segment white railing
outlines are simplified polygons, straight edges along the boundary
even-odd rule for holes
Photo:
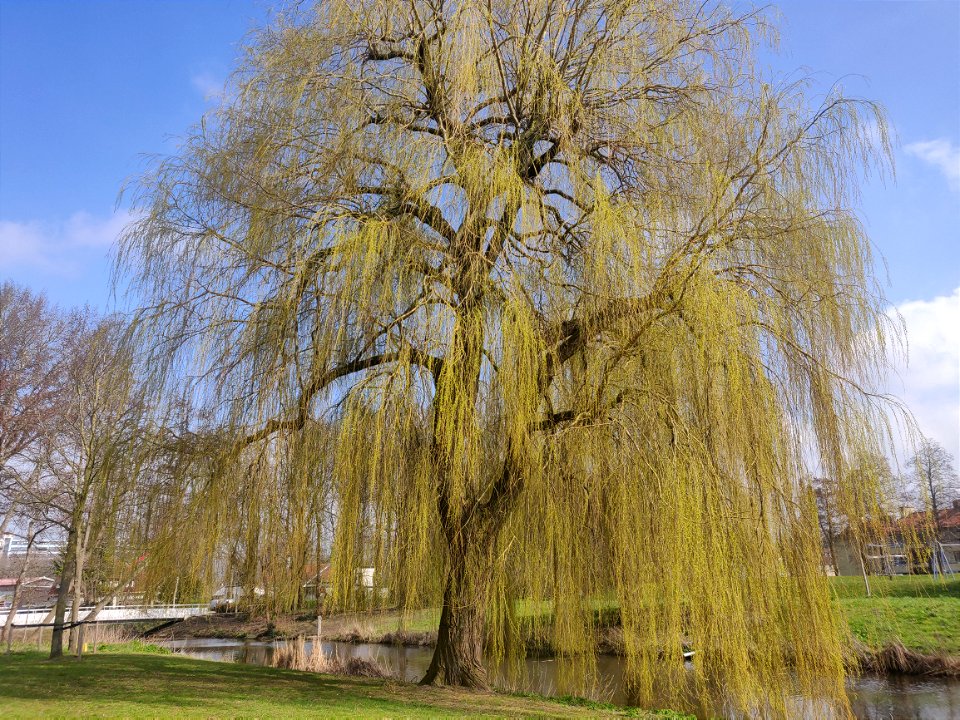
[[[208,605],[190,604],[178,604],[176,605],[139,606],[108,606],[103,608],[92,621],[97,622],[120,622],[185,619],[191,617],[210,614]],[[42,624],[51,612],[51,608],[29,608],[18,610],[14,616],[13,627]],[[91,606],[79,608],[78,621],[83,623],[94,608]],[[10,610],[0,610],[0,627],[5,625]],[[66,622],[69,622],[69,609]]]

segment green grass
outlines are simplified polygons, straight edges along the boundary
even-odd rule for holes
[[[396,612],[388,612],[380,614],[375,613],[369,616],[357,615],[357,622],[366,623],[374,633],[382,634],[400,629],[401,623],[404,630],[411,632],[419,632],[434,631],[438,628],[440,613],[439,609],[430,608],[408,612],[406,616],[402,618]]]
[[[329,676],[248,665],[197,660],[169,653],[126,652],[119,648],[83,657],[50,661],[34,650],[0,656],[0,706],[4,718],[79,717],[222,718],[230,717],[321,718],[585,717],[664,717],[597,704],[580,704],[532,696],[518,696],[440,688],[423,688],[407,683]]]
[[[155,654],[168,655],[173,653],[172,649],[138,639],[133,639],[125,642],[108,644],[104,643],[99,644],[96,649],[97,653],[127,654],[131,653],[144,654]],[[93,654],[88,650],[88,654]]]
[[[881,576],[869,577],[872,594],[878,598],[887,597],[903,597],[926,598],[948,597],[960,600],[960,579],[944,580],[928,575],[913,575],[911,576],[895,576],[891,578]],[[862,598],[866,596],[863,579],[858,576],[830,577],[830,587],[836,598]]]
[[[899,576],[891,578],[870,577],[872,597],[866,598],[862,579],[858,577],[831,578],[831,585],[838,607],[844,614],[854,636],[871,647],[877,648],[898,640],[907,648],[921,652],[960,655],[960,580],[943,581],[929,576]]]
[[[623,709],[608,703],[599,702],[576,696],[565,695],[554,698],[556,702],[567,705],[584,708],[595,711],[615,711]],[[695,716],[671,710],[658,710],[647,712],[634,708],[626,710],[627,716],[661,720],[695,720]]]
[[[439,607],[408,612],[405,617],[394,611],[385,611],[366,614],[343,614],[336,616],[339,624],[360,626],[371,636],[381,635],[403,629],[409,632],[436,631],[439,623],[440,613]],[[553,608],[552,601],[541,601],[519,600],[517,604],[517,616],[521,623],[531,624],[537,621],[544,625],[549,624]],[[619,624],[619,607],[616,601],[604,599],[592,601],[594,622],[601,627]]]

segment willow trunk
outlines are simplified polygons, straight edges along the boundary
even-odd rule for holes
[[[488,588],[486,579],[489,575],[475,545],[472,551],[464,547],[470,540],[484,544],[485,537],[470,537],[465,526],[458,535],[460,541],[453,544],[449,571],[447,575],[437,639],[433,657],[421,684],[448,685],[484,689],[489,687],[484,658],[486,607]]]

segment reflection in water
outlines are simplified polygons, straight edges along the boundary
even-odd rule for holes
[[[856,717],[863,720],[960,720],[960,681],[953,679],[900,676],[887,677],[866,676],[849,680],[850,695]],[[419,680],[425,672],[431,659],[432,649],[371,644],[356,644],[323,642],[324,652],[345,658],[356,657],[376,660],[388,670],[409,681]],[[275,645],[263,642],[213,639],[189,639],[164,643],[169,647],[190,656],[214,660],[268,665]],[[576,691],[562,682],[561,663],[550,659],[541,660],[527,659],[520,680],[508,682],[506,668],[494,668],[495,683],[507,689],[551,695],[571,693]],[[630,704],[630,699],[624,687],[621,658],[605,655],[598,658],[598,686],[586,694],[592,698],[618,704]],[[798,719],[819,718],[822,714],[812,710],[798,710]]]
[[[953,679],[900,676],[884,677],[866,676],[856,680],[853,684],[855,689],[855,712],[860,720],[895,720],[901,718],[908,720],[957,720],[960,716],[960,681]]]

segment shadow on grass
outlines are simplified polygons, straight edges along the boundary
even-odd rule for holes
[[[84,704],[114,704],[197,709],[208,707],[222,710],[248,708],[258,705],[279,706],[288,711],[316,709],[318,705],[332,704],[371,711],[395,712],[401,707],[412,710],[423,704],[401,698],[379,698],[374,696],[382,687],[359,679],[330,677],[262,667],[188,659],[174,655],[101,654],[50,661],[38,653],[18,653],[0,660],[0,703],[6,705],[6,700],[67,701],[77,710]]]
[[[180,717],[351,717],[551,717],[644,716],[644,712],[621,709],[611,712],[574,707],[543,698],[522,699],[497,693],[479,693],[449,688],[424,688],[408,683],[322,675],[266,667],[199,660],[166,654],[101,654],[50,661],[35,651],[0,657],[0,706],[5,717],[65,716]]]

